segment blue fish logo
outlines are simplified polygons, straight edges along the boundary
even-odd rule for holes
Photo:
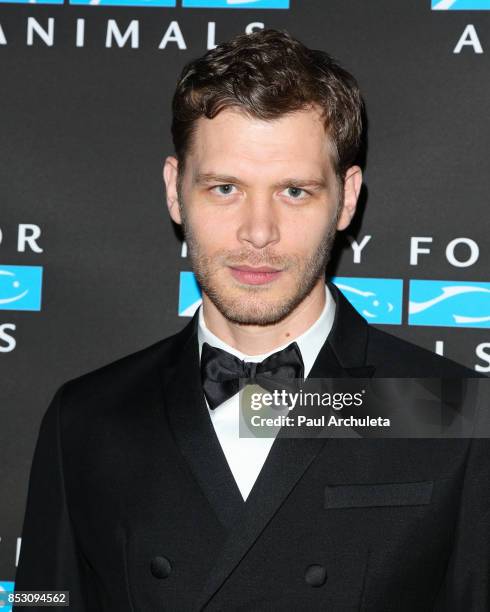
[[[13,593],[14,589],[14,582],[8,581],[0,581],[0,609],[4,612],[12,612],[12,605],[8,602],[8,598],[9,594]]]
[[[490,10],[490,0],[432,0],[431,6],[432,10],[443,10],[447,11],[452,10]]]
[[[22,310],[37,311],[41,310],[42,274],[42,267],[38,266],[10,266],[0,265],[0,310]]]
[[[411,280],[409,294],[409,325],[424,325],[453,327],[490,328],[490,282],[472,282]]]
[[[144,7],[176,7],[176,0],[70,0],[68,4],[73,5],[108,6],[121,6]]]
[[[236,8],[269,9],[289,9],[289,0],[183,0],[182,5],[185,8],[228,8],[232,9]]]
[[[202,296],[200,287],[193,272],[184,271],[186,272],[180,272],[179,293],[178,315],[184,317],[192,317],[202,302]]]
[[[402,321],[403,279],[342,277],[332,277],[332,281],[342,292],[356,310],[370,323],[399,325]]]
[[[1,0],[1,4],[9,3],[16,4],[43,4],[59,5],[64,3],[64,0]]]

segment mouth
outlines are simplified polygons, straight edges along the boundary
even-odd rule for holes
[[[268,283],[278,278],[282,271],[268,266],[255,267],[242,265],[240,266],[230,266],[231,273],[235,279],[242,283],[252,285],[260,285]]]

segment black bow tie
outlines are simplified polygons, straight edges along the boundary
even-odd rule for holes
[[[205,342],[202,347],[201,360],[201,377],[203,389],[210,408],[214,409],[229,398],[236,394],[244,386],[245,382],[255,383],[267,389],[276,388],[278,383],[292,379],[304,379],[304,366],[301,354],[297,343],[293,342],[284,349],[269,356],[261,362],[246,362],[223,350],[212,346]]]

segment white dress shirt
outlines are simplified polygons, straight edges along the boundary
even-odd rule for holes
[[[236,394],[212,410],[208,407],[209,415],[231,471],[244,500],[246,500],[261,470],[275,439],[271,438],[251,438],[239,437],[239,393]],[[283,349],[293,342],[297,343],[301,353],[304,365],[304,377],[307,377],[332,327],[335,313],[335,302],[326,284],[325,286],[326,296],[325,306],[319,317],[304,333],[267,353],[259,355],[247,355],[230,346],[215,335],[207,328],[204,318],[201,305],[199,309],[198,326],[199,357],[201,356],[202,346],[204,342],[228,352],[245,361],[260,362],[270,355]]]

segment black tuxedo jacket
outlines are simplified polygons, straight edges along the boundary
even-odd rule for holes
[[[361,610],[374,612],[481,611],[490,610],[490,446],[487,440],[277,438],[247,501],[243,501],[216,436],[205,405],[201,390],[196,316],[180,333],[61,386],[43,418],[31,471],[16,590],[69,590],[72,612],[233,611]],[[337,304],[334,326],[310,373],[310,378],[340,376],[414,377],[471,376],[474,372],[368,325],[332,284],[328,285]]]

